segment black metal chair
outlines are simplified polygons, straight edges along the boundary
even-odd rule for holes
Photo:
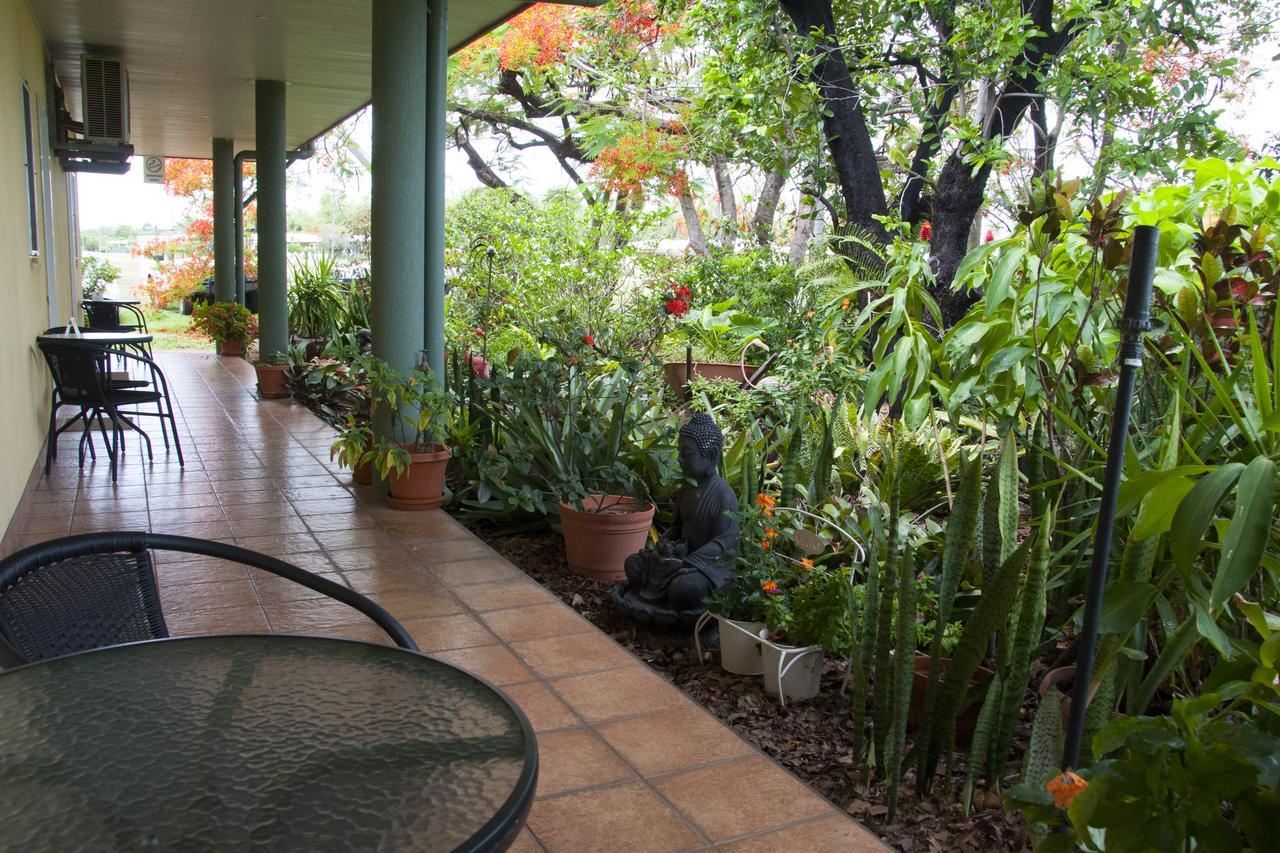
[[[145,316],[138,307],[109,300],[82,300],[81,305],[87,330],[94,331],[149,334]],[[154,358],[149,342],[128,345],[148,358]],[[129,312],[128,322],[122,320],[121,311]]]
[[[87,533],[52,540],[23,549],[0,561],[0,666],[6,667],[101,647],[168,637],[151,554],[153,550],[196,554],[236,562],[278,575],[351,606],[375,622],[398,647],[416,651],[418,647],[400,623],[379,605],[350,589],[278,559],[237,546],[182,536],[137,532]]]
[[[149,457],[153,458],[150,437],[130,419],[141,416],[158,417],[166,449],[170,447],[169,433],[165,427],[166,419],[173,436],[172,446],[176,451],[180,465],[185,465],[166,379],[156,362],[138,354],[80,341],[42,340],[37,341],[52,374],[54,389],[47,444],[45,474],[49,472],[56,453],[57,436],[83,418],[84,426],[80,447],[80,461],[83,465],[86,441],[92,454],[92,444],[89,438],[92,420],[96,419],[111,461],[111,476],[114,483],[117,478],[122,423],[143,436]],[[146,387],[132,387],[137,383],[129,380],[124,383],[112,378],[108,363],[112,357],[143,366],[150,376]],[[78,406],[81,412],[60,428],[56,424],[57,410],[60,405]],[[122,410],[124,406],[136,406],[155,403],[158,411]],[[105,412],[111,421],[112,436],[108,439],[102,418]]]

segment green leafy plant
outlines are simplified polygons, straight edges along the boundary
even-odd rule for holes
[[[108,285],[118,280],[122,271],[108,260],[89,255],[85,255],[81,257],[80,268],[81,291],[83,299],[99,299],[105,295]]]
[[[371,399],[371,412],[375,417],[380,407],[387,412],[389,419],[388,433],[375,441],[370,459],[382,478],[406,473],[412,463],[411,454],[430,452],[442,447],[448,436],[453,399],[450,393],[429,370],[419,367],[405,375],[400,374],[379,358],[369,357],[363,362]],[[357,436],[352,435],[350,443],[353,447]]]
[[[257,318],[245,306],[230,302],[212,302],[199,304],[193,310],[192,328],[216,341],[247,341],[257,336],[258,332]]]
[[[315,338],[326,338],[334,336],[341,330],[348,312],[348,303],[343,289],[336,279],[337,256],[331,253],[324,252],[291,262],[291,282],[287,292],[289,326],[292,333],[300,337]]]

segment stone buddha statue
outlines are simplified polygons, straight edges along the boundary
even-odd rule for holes
[[[705,610],[704,599],[733,576],[740,529],[736,517],[739,506],[734,489],[717,473],[723,450],[723,435],[710,414],[698,413],[683,425],[679,435],[679,465],[690,482],[678,493],[673,524],[654,545],[630,556],[625,563],[626,585],[615,585],[613,600],[639,621],[676,623]],[[649,619],[639,611],[664,612],[675,618]]]

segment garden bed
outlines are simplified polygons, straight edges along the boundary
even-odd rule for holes
[[[694,651],[658,652],[636,641],[631,624],[613,609],[609,594],[611,584],[570,574],[565,565],[562,537],[552,532],[506,535],[491,525],[479,524],[473,530],[488,544],[534,579],[561,597],[567,604],[669,680],[749,742],[790,770],[818,793],[862,823],[896,849],[907,851],[978,851],[1027,849],[1019,818],[1003,812],[995,798],[966,818],[958,802],[959,781],[946,797],[938,793],[924,800],[915,798],[911,784],[903,785],[898,814],[893,824],[885,823],[886,809],[879,784],[868,790],[860,786],[850,763],[851,705],[847,692],[842,692],[843,664],[828,655],[821,693],[814,699],[782,707],[762,690],[759,677],[731,675],[717,665],[717,652],[706,653],[706,661],[699,662]],[[1019,726],[1019,742],[1026,737],[1025,727]]]

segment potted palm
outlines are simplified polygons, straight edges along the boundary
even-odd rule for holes
[[[290,397],[291,393],[288,386],[287,375],[290,365],[289,355],[284,353],[274,353],[260,358],[254,363],[260,399],[281,399]]]
[[[213,302],[197,305],[193,310],[192,328],[212,339],[215,343],[219,355],[226,356],[242,357],[248,341],[258,335],[257,318],[245,306],[230,302]]]
[[[450,395],[429,370],[419,367],[406,376],[399,374],[383,362],[371,357],[366,362],[373,412],[385,405],[390,415],[389,434],[377,438],[365,458],[388,483],[388,503],[395,509],[434,509],[443,505],[445,476],[451,452],[445,444],[448,434],[452,404]]]

